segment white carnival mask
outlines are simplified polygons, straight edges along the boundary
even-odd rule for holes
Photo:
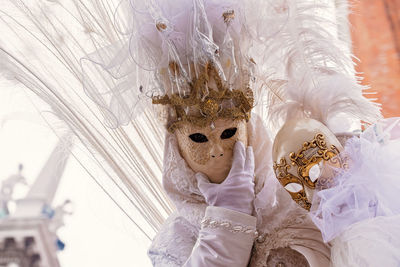
[[[310,210],[313,197],[316,186],[324,188],[330,185],[335,175],[335,169],[343,167],[342,161],[338,155],[343,149],[340,143],[334,134],[324,125],[318,121],[311,119],[294,119],[285,123],[276,136],[273,146],[273,157],[275,174],[280,183],[291,196],[293,200],[306,210]],[[330,168],[325,168],[328,164]]]
[[[180,153],[190,167],[196,172],[202,172],[214,183],[220,183],[224,181],[230,171],[233,155],[233,148],[236,141],[242,141],[247,147],[247,128],[245,120],[218,119],[209,126],[201,127],[188,123],[181,125],[175,132],[179,147]]]

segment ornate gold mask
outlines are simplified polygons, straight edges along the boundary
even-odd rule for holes
[[[324,124],[312,119],[289,120],[278,133],[274,141],[273,150],[274,169],[276,177],[285,189],[298,204],[306,210],[310,210],[315,187],[324,188],[333,182],[334,170],[343,166],[343,163],[338,155],[343,148],[338,140],[332,132]],[[331,168],[326,168],[327,163]]]

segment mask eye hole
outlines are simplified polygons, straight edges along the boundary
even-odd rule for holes
[[[294,193],[296,193],[302,190],[303,188],[300,184],[296,183],[290,183],[286,185],[285,188],[288,191]]]
[[[232,137],[236,134],[237,130],[237,128],[228,128],[230,129],[225,129],[222,133],[220,137],[222,139],[228,139]]]
[[[310,168],[309,172],[309,176],[310,180],[314,183],[320,176],[321,175],[321,171],[320,164],[316,164]]]
[[[204,135],[200,133],[196,133],[189,135],[189,138],[193,141],[197,143],[204,143],[208,141],[207,137]]]

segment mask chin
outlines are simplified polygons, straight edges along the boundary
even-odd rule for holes
[[[241,141],[247,146],[248,137],[247,136],[247,123],[243,120],[217,119],[212,125],[204,127],[200,127],[187,123],[184,124],[175,131],[181,156],[185,159],[188,165],[192,168],[194,172],[201,172],[205,174],[212,183],[220,183],[224,181],[229,173],[232,164],[233,152],[233,148],[236,141]]]
[[[311,209],[313,199],[316,188],[322,189],[332,183],[335,175],[335,169],[341,168],[343,164],[339,156],[339,154],[343,149],[340,143],[333,133],[324,124],[312,119],[289,120],[281,129],[276,136],[273,146],[273,151],[274,169],[276,177],[285,189],[300,206],[307,210]]]

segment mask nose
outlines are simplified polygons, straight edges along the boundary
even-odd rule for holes
[[[223,156],[224,154],[223,148],[220,145],[216,144],[212,147],[212,148],[210,152],[211,153],[211,157],[214,158],[218,158]]]

